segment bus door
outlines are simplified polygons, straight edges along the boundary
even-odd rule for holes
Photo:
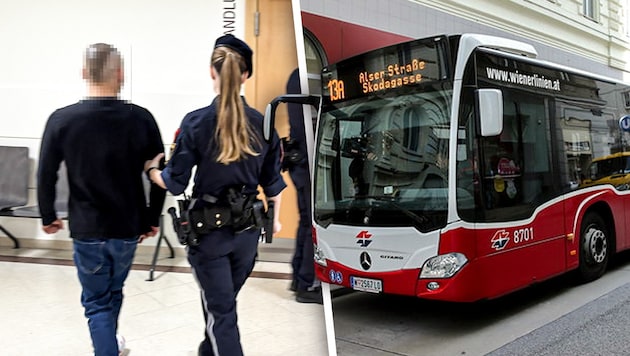
[[[516,277],[525,279],[514,283],[528,283],[564,271],[566,267],[566,260],[557,256],[565,256],[566,249],[565,228],[561,223],[564,210],[562,202],[550,200],[554,196],[552,166],[552,155],[549,98],[534,94],[530,91],[502,88],[504,104],[504,120],[502,134],[491,137],[482,137],[480,143],[481,202],[483,213],[481,222],[492,223],[493,229],[480,239],[480,251],[488,251],[503,260],[499,265],[511,266],[505,270],[505,278],[512,278]],[[521,271],[522,266],[527,266],[528,272]],[[497,243],[499,234],[503,243]]]

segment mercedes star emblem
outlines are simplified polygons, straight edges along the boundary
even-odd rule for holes
[[[366,252],[362,252],[360,255],[360,263],[361,267],[365,270],[368,270],[371,266],[371,259],[370,255]]]

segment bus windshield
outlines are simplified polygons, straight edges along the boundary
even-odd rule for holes
[[[449,41],[444,35],[386,47],[341,61],[322,70],[322,106],[316,146],[314,181],[314,218],[319,225],[325,227],[332,224],[375,226],[414,226],[421,231],[433,230],[446,224],[448,194],[447,183],[447,165],[450,111],[452,99],[452,79],[449,60]]]
[[[423,232],[445,226],[448,200],[447,169],[450,106],[452,89],[431,87],[425,92],[358,102],[322,113],[319,125],[315,172],[315,219],[322,227],[332,223],[351,225],[390,226],[414,226]]]

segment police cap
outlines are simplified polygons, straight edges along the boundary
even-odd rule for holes
[[[248,77],[251,77],[252,73],[253,73],[252,58],[253,51],[251,49],[245,42],[237,38],[231,34],[227,34],[218,38],[215,43],[215,48],[223,46],[229,48],[233,50],[242,56],[245,62],[248,73],[249,71]]]

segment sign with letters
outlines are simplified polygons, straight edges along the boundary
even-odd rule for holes
[[[368,96],[381,95],[407,88],[411,88],[418,85],[431,83],[448,78],[446,62],[446,42],[444,37],[437,37],[426,40],[420,40],[398,45],[394,45],[367,54],[355,56],[325,68],[322,70],[324,96],[332,103],[345,101]]]

